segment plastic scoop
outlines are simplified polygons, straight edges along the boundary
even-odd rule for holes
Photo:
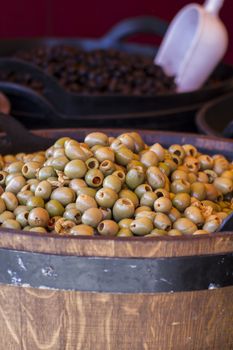
[[[162,66],[167,75],[174,76],[178,92],[182,92],[191,91],[200,88],[207,79],[226,52],[228,41],[228,37],[226,29],[224,25],[217,15],[225,0],[206,0],[203,6],[196,4],[190,4],[181,9],[172,21],[166,33],[161,45],[155,58],[155,63]]]

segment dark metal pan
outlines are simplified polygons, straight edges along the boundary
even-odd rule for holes
[[[202,107],[199,111],[196,116],[196,122],[198,130],[203,133],[209,135],[221,136],[224,137],[233,138],[233,92],[224,96],[214,100],[208,103]]]
[[[155,118],[162,118],[166,114],[175,118],[175,111],[180,117],[180,111],[187,109],[190,114],[192,110],[192,120],[198,107],[210,100],[227,92],[233,88],[233,67],[222,64],[218,67],[214,73],[214,77],[210,84],[194,92],[177,94],[173,93],[169,93],[153,96],[93,95],[80,95],[68,92],[59,86],[55,79],[50,77],[37,67],[19,60],[6,57],[19,50],[25,50],[34,48],[43,45],[52,46],[60,44],[70,45],[83,48],[85,50],[92,50],[96,48],[115,48],[133,53],[137,53],[153,57],[156,52],[156,47],[146,45],[124,42],[124,39],[136,33],[148,33],[156,35],[160,37],[165,33],[167,27],[165,22],[152,17],[144,17],[131,19],[121,22],[102,38],[98,39],[60,39],[56,38],[36,39],[26,39],[0,40],[0,69],[9,71],[16,70],[26,74],[30,74],[37,80],[43,84],[43,88],[42,95],[47,101],[62,117],[65,125],[73,120],[83,118],[87,116],[103,116],[118,115],[120,120],[121,116],[130,114],[149,113]],[[22,114],[29,115],[28,105],[20,101],[18,106],[15,98],[14,103],[16,109]],[[184,117],[184,124],[190,123],[190,119]],[[170,129],[174,126],[166,123],[165,129]],[[131,125],[124,124],[125,127],[130,127]],[[34,115],[31,109],[29,114]],[[143,126],[150,127],[150,124]]]
[[[0,82],[0,90],[4,92],[10,100],[11,106],[11,114],[15,117],[28,128],[36,129],[41,128],[45,128],[80,127],[121,128],[131,128],[133,127],[139,129],[146,128],[160,130],[192,131],[196,131],[196,127],[193,121],[193,106],[186,106],[182,108],[159,111],[151,111],[139,113],[112,114],[106,116],[105,114],[99,115],[73,116],[69,116],[59,113],[55,109],[52,104],[47,101],[44,97],[32,90],[12,83],[5,83]],[[27,106],[27,112],[23,111],[25,106]],[[196,110],[200,105],[195,106]]]
[[[68,136],[75,139],[82,140],[85,138],[86,134],[94,130],[101,130],[98,128],[80,128],[78,124],[78,128],[58,128],[49,129],[45,128],[38,130],[34,130],[30,131],[17,120],[14,117],[0,113],[0,128],[2,132],[0,135],[0,154],[5,154],[23,152],[32,152],[44,149],[51,146],[55,141],[57,139],[64,136]],[[156,141],[166,147],[172,144],[181,144],[188,143],[194,145],[201,152],[205,152],[211,154],[220,153],[233,160],[233,141],[222,138],[218,138],[210,136],[203,136],[198,134],[147,130],[145,129],[138,132],[143,136],[144,140],[147,144],[152,144]],[[110,127],[101,129],[110,136],[115,136],[128,130],[124,128],[111,128]],[[135,129],[131,124],[131,130]]]

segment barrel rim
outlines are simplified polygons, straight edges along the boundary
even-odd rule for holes
[[[41,233],[1,228],[0,231],[1,236],[0,243],[0,248],[7,249],[11,249],[50,254],[105,257],[129,257],[152,258],[171,257],[214,254],[233,253],[233,232],[216,233],[196,236],[160,237],[143,238],[141,237],[114,237],[84,236],[62,236],[52,233]]]

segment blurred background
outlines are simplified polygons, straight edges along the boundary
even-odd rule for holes
[[[174,1],[170,0],[159,1],[151,0],[135,1],[137,0],[120,0],[116,1],[102,0],[95,1],[59,0],[15,0],[11,1],[1,2],[0,21],[0,38],[23,37],[54,36],[63,37],[97,37],[101,36],[105,33],[115,24],[124,18],[145,15],[156,16],[168,21],[172,19],[179,9],[190,2],[183,0]],[[233,38],[232,1],[229,0],[224,3],[220,16],[226,25],[230,38]],[[225,58],[225,62],[233,64],[233,43],[230,39],[228,50]],[[155,38],[147,38],[143,37],[130,39],[144,42],[148,40],[151,44]],[[203,1],[195,1],[198,3],[203,3]]]

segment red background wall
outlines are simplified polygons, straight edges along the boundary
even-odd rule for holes
[[[181,0],[176,1],[170,0],[157,1],[155,0],[119,0],[115,1],[107,0],[90,1],[70,0],[10,0],[1,2],[0,23],[0,37],[6,38],[11,37],[55,36],[97,37],[102,35],[114,24],[120,20],[129,17],[144,15],[153,15],[170,21],[177,11],[183,6],[189,3],[189,1]],[[226,61],[233,64],[233,40],[232,1],[228,0],[225,3],[220,15],[226,25],[229,35],[229,48],[225,60]],[[204,0],[195,2],[203,3]]]

